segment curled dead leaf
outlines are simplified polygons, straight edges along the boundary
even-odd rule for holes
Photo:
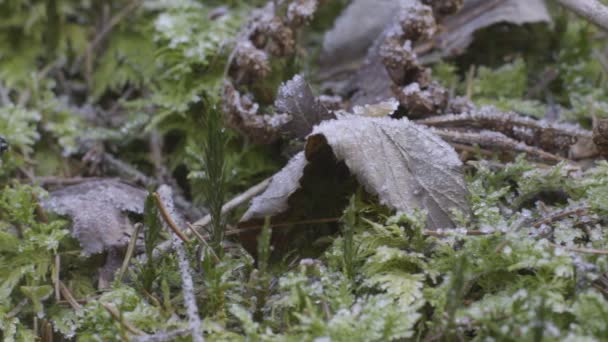
[[[452,147],[427,129],[406,119],[393,119],[386,117],[373,117],[357,115],[344,115],[338,119],[325,121],[316,126],[306,142],[305,151],[298,154],[280,171],[275,175],[266,191],[255,199],[240,221],[245,225],[250,221],[266,217],[289,216],[286,212],[297,209],[294,199],[299,191],[304,191],[320,202],[333,194],[326,189],[316,187],[316,194],[306,190],[306,186],[313,187],[315,182],[324,182],[323,174],[317,174],[317,179],[311,178],[311,168],[325,168],[331,177],[337,173],[329,170],[342,163],[368,193],[377,196],[381,203],[396,211],[409,211],[422,208],[428,212],[428,226],[434,228],[454,227],[451,217],[452,209],[468,213],[467,191],[462,172],[462,164]],[[332,154],[332,159],[318,157],[328,151]],[[333,181],[348,182],[347,176]]]

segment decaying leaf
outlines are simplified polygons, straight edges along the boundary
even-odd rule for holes
[[[336,21],[333,28],[325,34],[321,62],[322,69],[321,73],[330,79],[335,75],[359,69],[365,59],[369,59],[368,51],[374,50],[373,44],[388,26],[393,23],[400,7],[405,6],[410,6],[418,0],[383,0],[380,5],[377,0],[354,0]],[[550,17],[543,0],[464,0],[464,6],[457,14],[446,17],[439,22],[444,29],[425,44],[424,51],[434,47],[442,56],[451,56],[462,53],[472,41],[474,33],[479,30],[500,22],[510,23],[519,25],[526,23],[550,22]],[[360,72],[368,71],[362,68]]]
[[[146,195],[145,191],[117,180],[109,179],[91,181],[82,183],[51,192],[49,198],[42,202],[42,206],[48,211],[71,218],[72,222],[71,233],[80,243],[83,255],[90,255],[117,248],[125,247],[128,243],[132,229],[127,214],[131,213],[142,214]]]
[[[547,23],[552,22],[544,0],[465,0],[463,9],[457,14],[446,18],[442,23],[445,28],[443,32],[436,38],[436,45],[441,52],[441,56],[450,56],[461,53],[466,49],[473,40],[474,33],[478,30],[501,22],[519,25],[527,23]]]
[[[278,139],[281,135],[291,139],[301,139],[311,132],[313,126],[324,120],[334,117],[313,94],[311,88],[301,75],[296,75],[291,80],[284,83],[279,88],[277,97],[274,104],[276,112],[271,115],[258,113],[259,105],[253,101],[252,97],[240,94],[231,83],[226,82],[224,89],[224,101],[223,106],[228,124],[257,143],[270,143]]]
[[[301,75],[296,75],[289,81],[280,86],[275,104],[275,109],[278,115],[285,114],[289,115],[289,120],[280,127],[280,132],[290,138],[303,138],[312,131],[314,126],[324,120],[334,117],[314,96],[310,87]]]
[[[467,192],[461,169],[462,165],[457,155],[449,145],[425,128],[413,123],[406,119],[396,119],[348,115],[335,120],[324,121],[316,127],[307,139],[305,151],[295,156],[284,169],[275,175],[267,190],[252,201],[251,206],[242,218],[243,222],[268,216],[275,216],[284,212],[289,206],[289,198],[300,188],[305,168],[311,163],[315,163],[315,154],[329,146],[337,162],[344,162],[348,169],[370,194],[378,196],[380,202],[397,211],[408,211],[418,208],[428,210],[428,226],[435,228],[453,227],[449,211],[456,209],[467,213],[468,209],[466,198]],[[327,196],[321,193],[316,196]],[[329,169],[333,165],[325,165]]]

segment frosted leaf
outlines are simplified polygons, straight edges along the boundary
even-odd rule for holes
[[[299,179],[304,175],[304,168],[307,162],[303,151],[293,157],[281,171],[274,175],[266,191],[261,195],[253,199],[250,207],[240,221],[247,221],[254,218],[262,218],[286,211],[288,208],[287,198],[297,190],[300,186]]]
[[[278,113],[289,115],[290,120],[282,125],[280,129],[281,132],[291,138],[303,138],[312,131],[313,126],[324,120],[334,117],[314,96],[310,87],[301,75],[296,75],[291,79],[280,86],[275,104],[275,108]]]
[[[454,226],[449,212],[454,208],[465,212],[469,211],[466,198],[467,192],[462,172],[462,165],[455,151],[446,143],[428,130],[405,119],[376,118],[350,115],[337,120],[324,121],[316,127],[307,139],[304,153],[297,154],[285,168],[278,172],[265,192],[253,200],[250,207],[241,220],[243,221],[277,215],[287,211],[289,197],[299,189],[304,169],[307,165],[315,163],[315,154],[329,145],[336,161],[345,163],[349,170],[370,194],[377,195],[381,203],[398,211],[410,211],[419,207],[428,211],[428,225],[433,228]],[[321,193],[313,195],[328,196]]]
[[[123,247],[127,245],[132,232],[132,228],[126,213],[133,213],[142,214],[144,209],[144,201],[147,195],[145,191],[117,180],[108,179],[91,181],[82,183],[51,192],[50,197],[41,203],[44,209],[57,214],[70,217],[72,221],[71,234],[79,241],[85,255],[96,254],[115,247]]]

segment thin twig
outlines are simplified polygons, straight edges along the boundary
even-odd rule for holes
[[[60,255],[56,254],[54,257],[53,281],[55,294],[55,299],[57,302],[61,301],[60,282],[60,272],[61,262]]]
[[[272,176],[255,185],[244,192],[231,199],[222,206],[221,214],[224,215],[229,212],[236,208],[245,202],[264,191],[268,186],[272,178]],[[211,221],[211,215],[206,215],[206,216],[193,223],[192,226],[196,229],[205,228]]]
[[[176,225],[172,218],[169,214],[159,194],[156,192],[152,194],[158,208],[163,218],[167,224],[170,229],[183,241],[187,243],[189,242],[189,238],[182,233],[181,229]]]
[[[220,260],[219,256],[217,254],[213,248],[211,248],[207,241],[209,238],[209,236],[206,238],[199,233],[190,223],[186,223],[187,226],[190,230],[202,244],[206,246],[213,256],[216,261],[219,262]]]
[[[7,319],[9,319],[17,316],[29,301],[29,299],[25,298],[24,298],[10,311],[6,314],[4,318]]]
[[[571,215],[575,215],[579,216],[582,215],[592,208],[586,205],[582,206],[573,208],[567,208],[556,211],[551,213],[545,217],[538,220],[532,224],[535,228],[539,228],[542,224],[548,224]]]
[[[556,162],[565,161],[566,159],[556,155],[528,145],[510,138],[503,134],[498,132],[488,131],[478,133],[474,132],[457,132],[446,130],[434,130],[434,132],[442,138],[451,142],[462,144],[474,144],[486,148],[499,148],[502,150],[521,152],[525,153],[533,157],[542,158],[540,159]]]
[[[134,226],[134,230],[129,243],[122,265],[116,278],[119,283],[122,279],[128,267],[136,246],[136,243],[139,236],[139,232],[140,232],[143,226],[141,223],[136,223]]]
[[[604,5],[598,0],[557,0],[561,5],[575,13],[605,30],[608,31],[608,6]]]
[[[118,310],[110,304],[101,302],[101,304],[110,314],[112,318],[118,322],[132,334],[142,336],[142,335],[146,335],[146,333],[136,327],[129,322],[123,319],[123,318]]]
[[[64,283],[60,280],[59,279],[59,284],[61,293],[62,295],[71,307],[75,310],[80,310],[82,307],[77,301],[74,297],[71,292]]]
[[[588,248],[570,247],[564,246],[557,244],[553,243],[549,243],[552,247],[559,248],[561,248],[568,251],[581,253],[590,254],[604,255],[608,255],[608,250],[592,249]]]

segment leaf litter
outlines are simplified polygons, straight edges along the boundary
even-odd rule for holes
[[[463,176],[462,164],[452,147],[427,129],[406,119],[399,119],[368,117],[364,113],[357,115],[342,115],[338,119],[325,121],[315,127],[307,139],[304,151],[295,156],[286,167],[274,176],[267,190],[253,200],[250,207],[240,221],[246,221],[267,216],[274,216],[286,210],[289,197],[299,188],[304,169],[315,153],[325,145],[329,146],[338,161],[343,161],[362,186],[371,194],[377,196],[381,203],[397,211],[427,210],[429,214],[429,228],[446,228],[455,226],[449,214],[455,209],[465,213],[469,211],[466,198],[467,192]],[[372,105],[366,109],[371,113],[375,112]]]

